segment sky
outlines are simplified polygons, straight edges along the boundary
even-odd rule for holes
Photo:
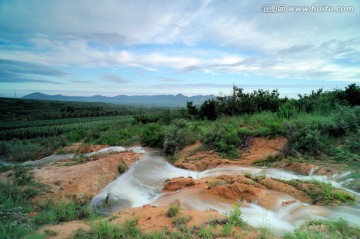
[[[123,95],[135,95],[182,94],[186,95],[229,94],[234,84],[249,91],[261,88],[269,90],[278,89],[281,95],[291,97],[321,88],[329,90],[360,82],[360,4],[358,0],[280,0],[106,0],[0,0],[0,97],[19,97],[34,92],[80,96],[102,95],[106,96]],[[351,7],[354,11],[342,12],[331,12],[314,7]],[[293,12],[292,6],[313,7],[313,12]]]

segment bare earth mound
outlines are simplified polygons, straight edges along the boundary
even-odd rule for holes
[[[191,170],[202,171],[208,169],[226,165],[251,165],[255,161],[265,159],[272,155],[276,157],[281,156],[282,150],[287,142],[286,138],[282,137],[278,138],[270,138],[256,137],[253,141],[248,149],[241,153],[241,157],[237,159],[233,160],[225,159],[217,153],[213,151],[202,151],[198,150],[201,146],[201,142],[197,142],[193,145],[187,147],[180,152],[180,156],[178,160],[174,163],[174,166]]]
[[[95,157],[94,161],[84,162],[86,163],[68,166],[57,164],[34,169],[35,176],[35,180],[48,186],[49,186],[50,191],[36,197],[33,201],[38,202],[44,199],[49,199],[54,201],[70,199],[74,200],[78,202],[83,202],[95,196],[98,192],[119,175],[118,165],[122,163],[128,166],[140,158],[140,154],[129,152],[122,152],[120,153],[115,153],[107,155],[100,155]]]

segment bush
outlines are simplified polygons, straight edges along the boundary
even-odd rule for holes
[[[121,163],[118,165],[118,169],[119,173],[120,174],[124,173],[127,169],[127,165],[123,163]]]
[[[241,217],[241,213],[240,208],[238,204],[234,204],[233,206],[233,210],[229,213],[229,223],[234,226],[238,226],[240,227],[245,225],[245,223]]]
[[[325,153],[332,153],[331,149],[331,140],[328,135],[329,134],[324,133],[319,129],[317,125],[311,124],[296,124],[288,125],[287,131],[287,135],[290,152],[290,154],[295,154],[293,153],[299,152],[304,155],[319,156]]]
[[[29,170],[28,168],[22,167],[15,167],[14,172],[14,180],[15,184],[20,185],[24,185],[29,184],[34,182],[34,175],[33,171]]]
[[[195,138],[194,133],[190,130],[188,122],[184,119],[175,119],[171,124],[167,130],[165,131],[164,138],[163,148],[166,154],[172,155],[178,150],[180,150],[186,146],[195,142]]]
[[[214,123],[210,129],[206,131],[201,140],[207,146],[213,148],[218,152],[223,154],[223,156],[231,158],[235,158],[239,157],[239,152],[238,154],[237,149],[240,145],[242,141],[238,133],[238,126],[233,123],[223,122],[225,121],[219,122],[219,121]]]
[[[150,123],[145,126],[141,135],[141,141],[144,146],[157,147],[161,148],[163,145],[164,138],[164,134],[163,127],[158,123]]]
[[[352,107],[354,108],[342,106],[337,108],[336,111],[333,116],[333,127],[332,132],[335,137],[342,136],[349,133],[355,132],[360,129],[360,106]]]
[[[65,134],[67,139],[71,142],[78,142],[86,137],[86,133],[84,129],[75,129],[77,130],[73,130],[69,132],[68,132]]]
[[[167,218],[168,217],[172,217],[176,216],[179,212],[179,205],[175,204],[171,204],[166,213]]]

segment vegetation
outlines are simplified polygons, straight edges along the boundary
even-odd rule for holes
[[[347,221],[343,219],[337,220],[315,220],[307,222],[302,226],[298,229],[293,232],[285,233],[283,239],[320,239],[324,238],[343,239],[352,239],[359,238],[360,234],[360,228],[348,225],[350,224]],[[323,226],[321,230],[316,229],[320,226]]]
[[[179,205],[177,204],[171,204],[166,213],[166,216],[169,217],[175,217],[179,212]]]
[[[238,226],[240,227],[245,225],[245,223],[242,219],[241,217],[241,213],[239,205],[235,204],[233,205],[233,209],[229,214],[229,223],[234,226]]]
[[[79,205],[72,201],[55,203],[48,201],[36,206],[31,203],[31,199],[46,189],[44,185],[35,182],[34,179],[33,173],[30,169],[22,167],[14,167],[11,175],[11,179],[6,183],[0,183],[0,238],[9,239],[16,239],[21,238],[37,229],[41,226],[47,224],[55,224],[68,221],[75,220],[96,218],[100,217],[96,213],[92,211],[85,205]]]
[[[329,183],[313,180],[309,182],[319,187],[316,191],[311,188],[308,190],[306,190],[307,194],[313,199],[314,203],[318,202],[318,201],[322,202],[326,205],[331,204],[339,204],[346,203],[350,204],[355,202],[355,197],[349,193],[345,191],[336,189]]]
[[[347,204],[353,204],[355,201],[355,197],[351,194],[343,190],[334,187],[329,183],[315,180],[311,180],[306,182],[302,182],[297,180],[291,180],[286,182],[294,187],[304,191],[312,199],[314,204],[331,205],[338,205],[346,203]]]
[[[207,148],[213,149],[228,158],[236,158],[240,156],[239,151],[249,136],[270,136],[285,135],[289,141],[286,154],[291,156],[304,155],[318,158],[329,157],[339,161],[360,161],[360,147],[358,143],[360,136],[360,105],[359,101],[360,87],[353,84],[342,90],[336,90],[325,93],[321,90],[315,91],[308,95],[299,95],[299,99],[281,98],[276,90],[272,91],[258,90],[248,93],[234,85],[232,94],[205,101],[201,106],[195,106],[192,102],[188,102],[186,109],[144,109],[99,103],[83,103],[4,99],[0,99],[0,106],[7,109],[5,114],[1,116],[3,121],[0,127],[0,155],[4,155],[8,160],[17,161],[34,160],[49,154],[54,150],[68,144],[81,141],[88,144],[130,145],[140,141],[145,146],[162,148],[164,152],[172,156],[187,145],[198,140],[202,141]]]
[[[306,95],[299,95],[298,99],[281,98],[278,91],[257,90],[249,93],[234,85],[232,94],[205,101],[200,107],[189,101],[184,109],[160,109],[138,108],[100,103],[86,103],[9,99],[0,98],[0,108],[3,112],[0,117],[0,157],[13,162],[23,162],[29,160],[36,160],[49,155],[65,146],[78,142],[85,144],[132,145],[139,142],[145,146],[156,147],[175,159],[180,150],[199,139],[204,145],[202,149],[213,149],[225,158],[236,159],[241,157],[241,149],[246,148],[251,137],[258,136],[272,137],[283,136],[287,137],[288,143],[284,153],[293,160],[301,159],[332,160],[359,168],[360,156],[360,87],[354,84],[345,88],[326,92],[319,90]],[[20,238],[44,224],[55,223],[93,217],[84,205],[78,205],[73,202],[54,204],[48,202],[36,207],[30,203],[30,199],[45,189],[34,182],[32,172],[21,167],[1,166],[0,171],[10,171],[14,178],[12,182],[0,184],[0,238]],[[179,232],[161,232],[155,235],[142,234],[136,227],[136,221],[130,221],[123,225],[115,225],[106,221],[93,225],[90,232],[78,232],[75,238],[109,238],[113,235],[126,238],[213,238],[220,235],[231,236],[233,227],[244,227],[239,208],[234,208],[220,230],[215,230],[211,224],[200,228],[189,228],[185,226],[187,219],[180,216],[178,207],[171,206],[167,213],[179,227]],[[354,198],[343,192],[335,189],[328,184],[314,181],[315,187],[307,192],[314,201],[322,201],[328,204],[353,202]],[[330,229],[334,228],[346,237],[353,239],[357,229],[350,229],[346,223],[341,221],[325,223]],[[300,229],[288,234],[284,238],[322,238],[314,232],[305,232]],[[254,164],[260,166],[271,166],[278,161],[273,157]],[[120,173],[126,172],[126,166],[121,164],[117,167]],[[28,216],[32,212],[37,212],[35,217]],[[78,164],[84,160],[80,157]]]
[[[0,128],[1,130],[7,128],[27,124],[23,121],[31,122],[37,120],[42,120],[59,119],[92,117],[107,116],[132,115],[141,113],[157,111],[159,109],[145,108],[139,108],[131,106],[126,106],[114,104],[102,103],[68,102],[58,101],[36,100],[15,99],[9,98],[0,98],[0,109],[2,113],[0,116],[0,121],[5,121]]]

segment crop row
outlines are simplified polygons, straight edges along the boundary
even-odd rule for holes
[[[28,139],[38,137],[46,137],[58,135],[72,130],[79,129],[95,129],[108,126],[109,125],[129,122],[134,119],[130,116],[123,116],[121,117],[116,117],[111,120],[107,119],[95,121],[74,123],[54,125],[39,126],[2,130],[0,132],[0,140],[10,140],[14,138],[23,139]]]
[[[21,128],[33,127],[44,126],[55,125],[70,124],[86,122],[99,121],[106,121],[110,120],[110,121],[118,119],[124,117],[132,117],[130,116],[105,116],[101,117],[95,117],[73,118],[69,118],[61,119],[47,120],[25,121],[10,121],[2,122],[0,126],[0,130],[7,130]]]

